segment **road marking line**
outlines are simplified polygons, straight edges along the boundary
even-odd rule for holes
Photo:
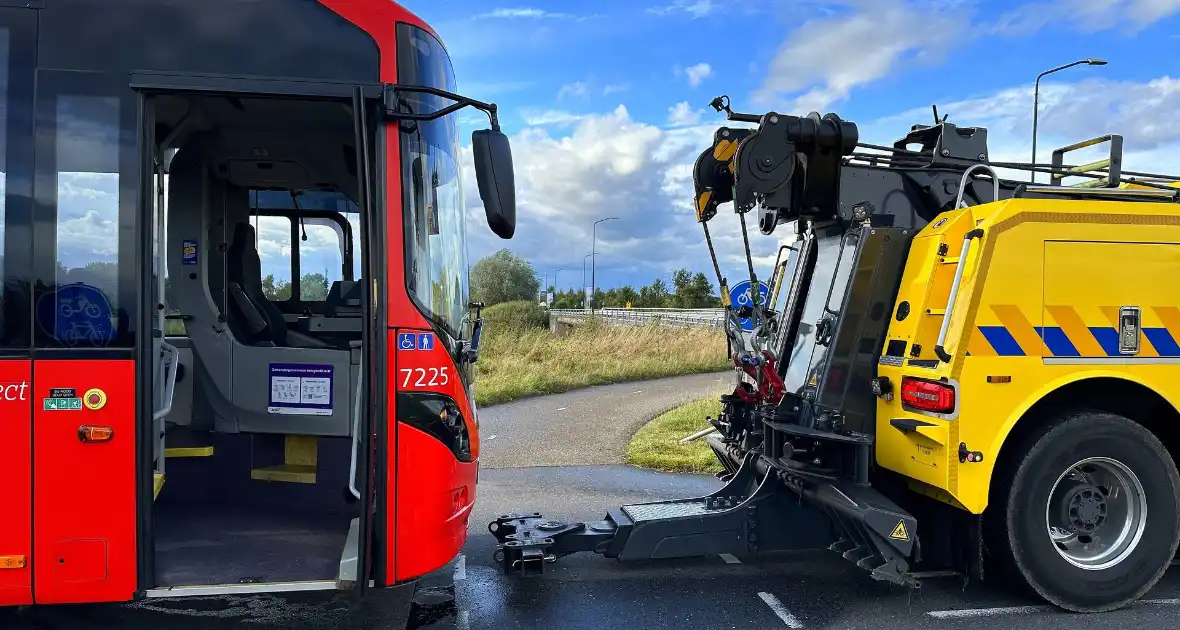
[[[1047,606],[1030,606],[1000,607],[977,609],[943,610],[926,612],[929,616],[941,619],[953,619],[986,617],[1013,614],[1025,614],[1046,611],[1054,608]]]
[[[1049,612],[1057,610],[1054,606],[1044,605],[1034,606],[998,607],[992,608],[932,611],[925,613],[932,617],[942,619],[959,619],[988,617],[1015,614],[1027,614],[1039,612]],[[1137,601],[1133,605],[1145,604],[1150,605],[1180,605],[1180,599],[1174,598],[1164,598],[1162,599],[1150,599]]]
[[[782,603],[772,594],[765,592],[759,592],[758,595],[784,623],[788,628],[799,629],[804,627],[802,623],[790,613]]]
[[[643,393],[643,390],[640,390],[633,392],[633,394],[639,394]]]
[[[466,579],[465,560],[465,554],[458,554],[457,560],[453,576],[454,581],[458,582]]]
[[[470,626],[469,615],[469,611],[465,610],[460,610],[457,614],[457,624],[458,630],[469,630]]]
[[[563,411],[569,409],[566,407],[563,407],[556,409],[556,411]]]
[[[719,554],[721,559],[728,564],[741,564],[741,561],[733,555],[726,553],[722,553],[724,554]]]

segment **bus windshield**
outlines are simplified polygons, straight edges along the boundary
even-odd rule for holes
[[[401,124],[400,142],[406,253],[406,284],[410,297],[424,314],[454,338],[461,338],[468,305],[468,264],[465,235],[464,199],[459,164],[458,114],[453,113],[432,121],[408,121]],[[432,87],[455,92],[455,81],[449,57],[439,41],[421,28],[402,23],[398,25],[398,80],[400,84]],[[449,99],[418,93],[403,93],[397,107],[416,113],[435,111],[453,103]]]

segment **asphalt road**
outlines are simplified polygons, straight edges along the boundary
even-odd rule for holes
[[[992,630],[1024,628],[1110,630],[1180,627],[1180,569],[1173,569],[1142,603],[1121,611],[1084,617],[1061,612],[1013,589],[990,585],[966,585],[955,578],[929,578],[915,591],[873,581],[868,574],[826,550],[747,557],[714,557],[653,563],[620,563],[590,554],[569,556],[548,567],[545,575],[526,579],[503,575],[492,558],[495,542],[485,525],[502,512],[539,511],[548,517],[566,520],[597,520],[609,509],[623,504],[704,495],[721,485],[713,477],[661,474],[618,465],[626,438],[642,421],[684,401],[700,397],[703,388],[728,386],[728,378],[702,376],[647,383],[609,386],[481,410],[484,464],[468,541],[460,558],[425,581],[426,592],[437,605],[420,610],[415,627],[424,630],[641,628],[645,630],[806,628],[886,630],[920,630],[928,628],[974,628]],[[7,630],[70,630],[127,629],[182,630],[246,626],[260,628],[384,628],[380,599],[359,607],[340,595],[162,600],[122,606],[93,606],[31,610],[22,616],[0,610],[0,628]],[[549,467],[573,462],[605,465]]]
[[[731,391],[734,384],[733,373],[705,374],[601,386],[555,395],[540,397],[479,409],[481,444],[481,468],[497,468],[531,466],[607,465],[624,463],[625,446],[634,432],[650,419],[681,404]]]
[[[915,591],[873,581],[866,572],[826,550],[731,558],[718,557],[646,563],[621,563],[590,554],[562,558],[539,577],[504,576],[491,556],[496,545],[485,524],[506,511],[536,511],[558,519],[598,520],[609,508],[628,503],[704,495],[721,484],[710,477],[659,474],[623,466],[486,470],[481,476],[480,495],[464,555],[449,571],[456,582],[457,604],[455,616],[431,627],[452,629],[598,629],[606,627],[660,630],[747,628],[899,629],[948,628],[1075,628],[1084,623],[1088,630],[1180,627],[1180,568],[1173,569],[1142,603],[1120,612],[1083,616],[1064,613],[1022,593],[991,585],[964,585],[959,578],[929,578]]]

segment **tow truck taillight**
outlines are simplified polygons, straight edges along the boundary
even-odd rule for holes
[[[901,387],[901,398],[903,405],[916,409],[936,413],[948,413],[954,410],[956,402],[954,388],[946,383],[925,380],[908,377],[903,377]]]

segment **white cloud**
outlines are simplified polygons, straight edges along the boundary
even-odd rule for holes
[[[670,4],[648,9],[648,13],[653,13],[658,15],[681,14],[686,14],[695,19],[706,17],[720,8],[720,3],[713,0],[675,0]]]
[[[561,110],[523,110],[521,116],[526,125],[536,127],[554,125],[558,125],[567,126],[583,120],[586,116]]]
[[[848,97],[853,89],[884,77],[901,63],[924,64],[940,61],[944,53],[961,39],[971,20],[971,10],[961,6],[947,7],[946,0],[909,3],[898,0],[855,0],[850,2],[856,10],[805,22],[788,36],[770,62],[767,75],[754,97],[755,103],[768,108],[792,99],[787,111],[822,111]]]
[[[569,97],[574,97],[583,98],[589,95],[589,87],[586,82],[581,81],[577,81],[561,86],[557,93],[557,100],[562,100]]]
[[[805,1],[795,18],[800,25],[789,33],[769,62],[761,85],[752,96],[757,106],[795,112],[825,111],[840,104],[857,88],[877,81],[904,67],[938,65],[950,51],[980,37],[996,38],[1028,35],[1051,25],[1064,25],[1086,34],[1110,29],[1133,33],[1180,12],[1180,0],[1047,0],[1028,2],[997,16],[992,13],[976,13],[976,8],[987,8],[977,0],[830,0],[815,6]]]
[[[1029,34],[1052,24],[1066,23],[1084,32],[1090,33],[1118,28],[1136,32],[1162,19],[1180,12],[1180,0],[1102,0],[1087,2],[1075,0],[1052,0],[1044,2],[1031,2],[1004,13],[986,29],[988,33],[1007,35],[1018,35]]]
[[[673,73],[678,76],[683,75],[692,87],[698,87],[703,81],[711,76],[713,72],[711,65],[705,62],[701,62],[689,67],[685,68],[678,65],[673,68]]]
[[[1180,180],[1180,125],[1168,115],[1180,106],[1180,79],[1161,77],[1144,83],[1111,81],[1095,79],[1073,83],[1041,83],[1037,146],[1038,163],[1049,164],[1054,149],[1112,133],[1124,136],[1123,170],[1173,175]],[[1031,85],[998,91],[990,95],[939,104],[940,114],[949,114],[949,120],[963,126],[979,125],[987,128],[990,158],[994,162],[1027,162],[1031,159],[1032,89]],[[885,130],[903,129],[912,122],[930,118],[929,110],[918,108],[861,126],[861,141],[889,145],[902,134]],[[1103,144],[1067,154],[1065,161],[1071,164],[1082,164],[1105,158],[1110,144]],[[1029,172],[999,168],[1000,177],[1028,181]],[[1048,175],[1038,174],[1038,181],[1045,184]],[[1081,177],[1064,180],[1068,184],[1080,182]]]
[[[701,231],[692,212],[692,164],[701,151],[707,149],[717,126],[726,124],[719,115],[696,118],[685,103],[669,109],[669,126],[660,127],[633,120],[626,109],[581,117],[564,135],[532,127],[511,138],[516,165],[519,220],[516,239],[502,242],[487,229],[468,154],[464,159],[471,262],[504,246],[524,254],[541,271],[564,267],[574,270],[561,273],[562,286],[575,286],[580,280],[575,272],[591,245],[591,223],[600,217],[617,216],[620,220],[598,225],[600,284],[613,285],[612,276],[647,281],[683,265],[714,278]],[[1180,80],[1165,77],[1144,83],[1092,81],[1066,84],[1053,82],[1042,84],[1039,145],[1043,162],[1052,148],[1112,132],[1125,135],[1125,169],[1155,172],[1180,172],[1180,124],[1169,116],[1180,107]],[[993,161],[1028,161],[1031,124],[1031,86],[1020,86],[973,98],[939,103],[939,111],[961,126],[985,125],[989,132],[989,148]],[[727,204],[709,225],[724,272],[732,283],[746,274],[738,221]],[[884,118],[858,122],[863,142],[887,145],[902,137],[914,123],[929,123],[931,113],[925,105]],[[747,217],[759,277],[765,277],[781,240],[789,237],[781,227],[771,238],[760,235],[751,217]],[[1025,180],[1028,173],[1004,173]]]
[[[688,101],[681,101],[668,109],[668,125],[676,127],[694,125],[698,123],[702,116],[702,110],[694,110]]]
[[[519,8],[498,8],[478,16],[482,18],[525,19],[570,19],[575,16],[567,13],[552,12],[541,9],[528,7],[521,7]]]
[[[603,89],[603,95],[608,96],[612,94],[625,92],[630,90],[631,85],[623,83],[624,84],[608,84]]]

